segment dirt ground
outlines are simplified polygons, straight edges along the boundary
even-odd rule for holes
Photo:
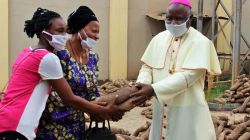
[[[142,110],[146,108],[144,107],[135,107],[135,108],[131,110],[132,111],[126,113],[120,121],[116,122],[111,122],[111,126],[113,126],[117,127],[122,128],[128,131],[132,134],[135,130],[146,123],[146,121],[150,121],[151,123],[151,120],[146,118],[145,116],[141,115]],[[230,116],[230,111],[211,111],[211,114],[216,116],[225,115]],[[243,118],[243,117],[248,114],[236,114],[235,117],[236,120]]]
[[[128,131],[132,134],[135,130],[146,123],[146,121],[150,121],[151,123],[151,120],[146,118],[145,116],[141,115],[142,110],[146,108],[144,107],[136,107],[134,108],[128,112],[123,116],[122,120],[121,120],[117,122],[111,122],[111,126],[113,126],[117,127],[122,128]]]

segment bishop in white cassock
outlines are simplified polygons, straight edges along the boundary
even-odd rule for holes
[[[221,74],[221,71],[216,51],[212,42],[206,37],[190,26],[191,22],[191,3],[187,0],[172,0],[167,8],[166,23],[167,30],[160,33],[153,38],[149,44],[141,60],[144,63],[139,73],[137,80],[137,86],[140,90],[133,95],[135,98],[134,103],[137,105],[143,102],[153,96],[153,118],[149,140],[159,140],[163,139],[172,140],[216,140],[215,132],[209,109],[204,94],[204,83],[206,72],[209,74],[216,75]]]

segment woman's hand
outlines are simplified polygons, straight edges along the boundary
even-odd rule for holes
[[[117,95],[114,100],[107,105],[107,111],[109,115],[111,120],[116,121],[120,120],[124,114],[126,110],[120,109],[116,104],[116,100],[118,99],[118,95]]]
[[[91,114],[91,118],[92,120],[101,122],[107,120],[117,121],[121,119],[124,114],[126,110],[120,109],[115,103],[118,97],[117,95],[114,100],[106,105],[107,106],[104,106],[102,112],[101,112],[97,114]],[[96,103],[103,106],[104,105],[105,105],[106,104],[102,102],[100,103]]]
[[[98,122],[102,122],[110,118],[108,117],[110,116],[106,115],[104,117],[104,115],[100,113],[101,114],[90,114],[91,121],[92,120]],[[101,106],[106,106],[109,104],[106,102],[91,102]]]

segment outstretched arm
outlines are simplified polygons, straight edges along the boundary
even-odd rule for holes
[[[119,109],[115,104],[115,101],[110,103],[106,106],[101,106],[88,101],[78,96],[75,96],[71,90],[71,89],[67,82],[64,78],[60,78],[62,79],[50,80],[49,81],[50,83],[56,91],[62,100],[67,104],[73,107],[82,111],[83,112],[90,113],[91,115],[98,116],[104,120],[111,119],[115,121],[120,120],[122,117],[124,113],[124,111]]]
[[[136,105],[138,105],[145,101],[152,96],[154,96],[155,95],[160,102],[163,102],[170,99],[175,97],[177,95],[183,93],[183,91],[190,87],[198,80],[204,76],[206,72],[206,70],[184,70],[186,71],[174,73],[173,75],[151,85],[147,84],[142,84],[138,83],[137,86],[139,89],[139,91],[131,95],[133,97],[135,97],[135,100],[132,102]]]
[[[110,103],[106,106],[101,106],[90,102],[78,96],[74,95],[68,83],[63,76],[62,70],[59,59],[54,54],[50,53],[45,56],[41,61],[38,72],[43,80],[47,80],[53,87],[57,92],[58,94],[66,104],[68,104],[73,107],[87,113],[89,113],[93,115],[99,116],[104,119],[106,119],[119,120],[122,116],[124,113],[124,111],[120,109],[115,105],[115,101]]]
[[[159,101],[162,102],[173,98],[179,94],[183,93],[186,89],[192,86],[196,81],[205,76],[206,72],[206,70],[186,70],[183,72],[178,72],[169,77],[162,80],[156,83],[152,84],[152,89],[153,87],[156,96]]]

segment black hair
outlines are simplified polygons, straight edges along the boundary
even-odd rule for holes
[[[37,8],[37,9],[34,14],[31,20],[26,20],[25,23],[24,28],[24,32],[26,32],[27,36],[31,38],[33,38],[35,34],[36,34],[39,39],[39,35],[44,29],[48,29],[51,25],[51,20],[55,18],[60,18],[61,16],[57,13],[53,11],[47,10],[48,9]]]

